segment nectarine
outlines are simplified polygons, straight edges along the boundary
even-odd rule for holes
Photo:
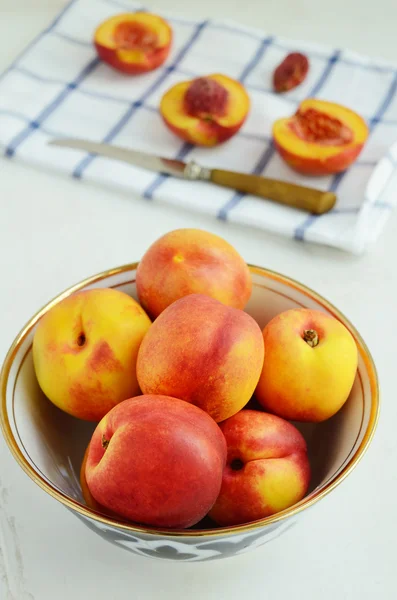
[[[160,104],[160,112],[166,125],[177,135],[184,140],[196,145],[209,146],[214,146],[231,138],[241,127],[245,121],[249,111],[250,105],[249,96],[241,83],[221,74],[215,74],[190,81],[185,81],[177,84],[165,93]]]
[[[252,282],[250,273],[246,263],[236,250],[228,243],[217,235],[197,229],[179,229],[166,234],[151,245],[142,258],[137,269],[136,282],[140,303],[153,318],[157,317],[164,309],[177,299],[192,293],[202,293],[210,296],[229,306],[243,309],[250,297],[252,289]]]
[[[223,476],[221,491],[209,515],[217,524],[223,526],[240,524],[264,518],[290,507],[304,497],[308,489],[310,478],[310,467],[307,455],[306,443],[300,432],[291,424],[276,416],[252,410],[243,410],[219,425],[227,442],[227,463]]]
[[[75,417],[92,421],[98,421],[117,403],[139,393],[139,388],[136,375],[136,363],[139,346],[151,323],[149,317],[135,300],[123,292],[111,289],[94,289],[73,294],[51,308],[40,320],[34,335],[33,346],[34,367],[39,384],[44,393],[56,406]]]
[[[154,526],[180,528],[192,526],[205,516],[215,501],[220,489],[226,457],[226,445],[222,432],[213,420],[201,409],[175,398],[144,395],[124,401],[110,411],[98,425],[90,442],[85,470],[86,481],[91,494],[99,504],[119,515],[135,522]]]
[[[135,12],[115,16],[102,23],[95,32],[94,41],[99,57],[115,69],[127,74],[139,74],[153,70],[163,64],[170,51],[172,39],[172,30],[168,23],[159,16],[146,12]]]
[[[280,155],[294,170],[306,175],[325,175],[339,172],[348,168],[356,159],[360,153],[368,136],[368,127],[362,118],[355,112],[341,105],[317,99],[306,99],[300,105],[296,113],[292,117],[279,119],[273,124],[273,132],[274,144]]]
[[[260,328],[251,316],[240,310],[225,306],[213,298],[199,294],[192,294],[178,300],[165,309],[155,321],[144,339],[139,352],[137,364],[138,381],[144,394],[162,394],[176,397],[196,405],[206,411],[218,422],[223,420],[236,413],[250,400],[259,378],[263,363],[264,349]]]
[[[353,337],[346,327],[337,319],[321,311],[305,309],[291,309],[276,316],[264,327],[263,334],[266,354],[260,379],[255,394],[258,401],[265,409],[287,419],[299,421],[320,422],[333,416],[345,403],[351,390],[356,375],[358,355],[357,347]]]

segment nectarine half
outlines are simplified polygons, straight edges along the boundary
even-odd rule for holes
[[[209,146],[214,146],[231,138],[242,126],[248,114],[250,106],[249,96],[241,83],[222,74],[215,74],[179,83],[165,93],[160,104],[160,112],[166,125],[177,135],[184,140],[196,145]]]
[[[96,49],[100,58],[114,68],[126,74],[139,74],[153,70],[165,62],[170,50],[172,41],[172,30],[168,23],[158,15],[145,12],[137,12],[117,15],[107,20],[100,25],[95,32],[94,41]]]
[[[273,136],[275,146],[280,155],[292,169],[306,175],[326,175],[336,173],[347,169],[356,159],[360,153],[368,136],[368,128],[364,120],[354,111],[341,105],[317,99],[306,99],[300,105],[296,113],[291,117],[279,119],[273,124]]]

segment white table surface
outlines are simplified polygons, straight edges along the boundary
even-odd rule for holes
[[[3,159],[0,163],[0,268],[2,293],[0,303],[0,362],[19,329],[31,315],[49,299],[74,282],[103,269],[139,259],[149,244],[169,229],[197,226],[218,233],[234,244],[247,261],[275,269],[310,285],[342,309],[360,330],[372,350],[379,371],[383,401],[380,423],[370,450],[350,477],[287,533],[263,548],[239,557],[210,563],[184,564],[144,559],[112,546],[85,528],[75,517],[37,487],[14,462],[2,438],[0,442],[0,600],[67,600],[93,597],[97,600],[165,599],[216,600],[240,598],[281,600],[295,598],[334,600],[391,600],[397,597],[397,574],[395,563],[397,472],[397,405],[394,387],[396,364],[395,333],[397,329],[397,215],[393,214],[379,242],[368,254],[359,258],[326,248],[299,243],[146,202],[136,197],[131,199],[50,174],[38,172]],[[378,0],[374,3],[351,0],[246,0],[233,9],[230,0],[153,0],[151,9],[164,9],[185,15],[227,17],[265,28],[268,32],[344,46],[397,61],[396,28],[397,8],[396,0]],[[65,0],[0,0],[0,69],[3,69],[63,6]]]

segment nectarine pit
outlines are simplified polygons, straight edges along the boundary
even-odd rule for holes
[[[220,83],[213,79],[208,77],[201,77],[192,81],[185,95],[184,102],[185,110],[189,115],[205,119],[211,120],[211,116],[225,116],[228,97],[228,91]]]
[[[318,144],[324,146],[341,146],[353,142],[353,131],[341,121],[323,112],[317,110],[313,108],[310,108],[304,111],[299,110],[291,120],[290,127],[297,137],[305,141]]]
[[[306,56],[300,53],[290,53],[275,70],[273,77],[273,83],[275,91],[280,93],[288,91],[296,87],[305,79],[309,69],[309,62]]]
[[[156,33],[148,28],[137,22],[123,22],[116,27],[114,33],[114,40],[118,48],[128,50],[140,49],[144,51],[154,50],[157,46],[158,38]]]
[[[303,334],[303,338],[306,343],[312,348],[318,345],[319,341],[319,337],[317,331],[316,331],[312,329],[307,329],[309,330],[304,330]]]

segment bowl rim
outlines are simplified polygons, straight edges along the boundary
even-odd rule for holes
[[[68,508],[82,516],[99,522],[104,525],[134,533],[141,533],[149,536],[186,537],[210,537],[247,532],[260,529],[265,526],[274,524],[294,516],[315,504],[338,486],[355,468],[367,450],[373,438],[379,418],[380,405],[379,382],[376,368],[371,354],[361,335],[347,317],[331,303],[312,289],[292,278],[272,270],[254,265],[248,264],[251,273],[274,280],[291,287],[317,302],[348,327],[355,340],[369,376],[371,391],[371,410],[367,427],[359,446],[338,475],[317,491],[315,489],[311,494],[289,508],[267,517],[244,524],[208,529],[166,529],[132,524],[106,516],[62,493],[47,482],[30,464],[22,453],[12,432],[7,412],[6,400],[8,379],[13,362],[19,349],[28,335],[42,316],[63,299],[85,287],[119,274],[137,269],[139,262],[135,262],[108,269],[84,279],[68,288],[53,298],[32,316],[16,336],[7,353],[0,372],[0,391],[1,395],[0,414],[0,424],[3,436],[15,460],[30,478],[47,493]]]

